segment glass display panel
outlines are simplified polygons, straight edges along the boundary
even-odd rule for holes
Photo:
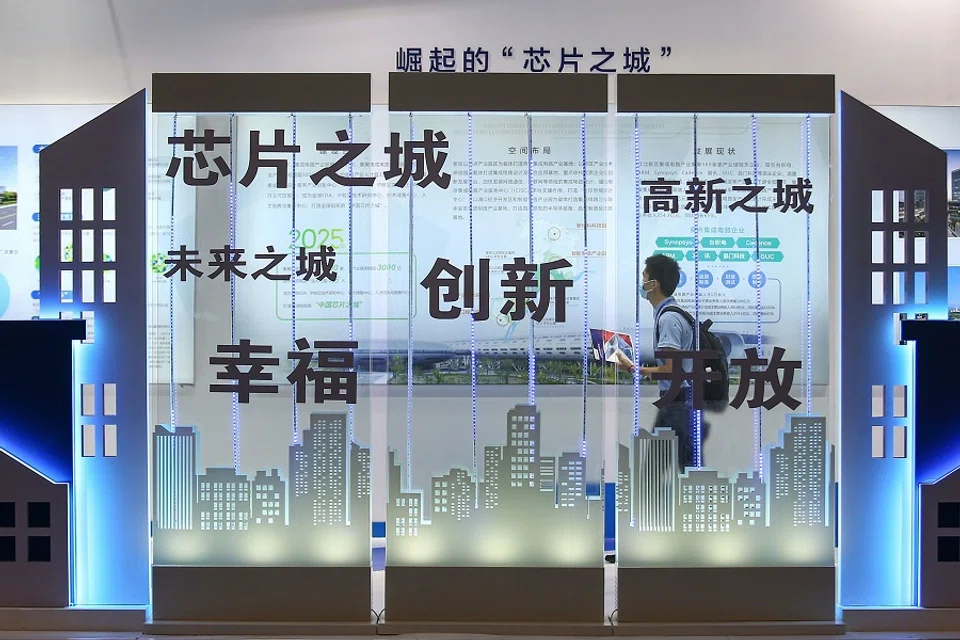
[[[164,165],[152,211],[157,240],[150,291],[152,308],[163,308],[157,301],[196,305],[187,320],[172,314],[162,330],[151,333],[151,353],[166,353],[167,371],[151,367],[152,416],[153,560],[157,565],[251,566],[367,566],[370,560],[371,502],[371,437],[368,395],[357,398],[357,380],[371,378],[368,338],[372,294],[369,286],[371,189],[361,196],[358,179],[372,175],[369,114],[166,114],[154,116],[156,163]],[[181,371],[181,354],[195,350],[198,358],[190,373]],[[362,152],[337,165],[355,142]],[[193,384],[167,384],[187,377]]]
[[[711,321],[710,332],[726,355],[729,368],[729,396],[712,404],[709,380],[696,381],[696,371],[709,371],[711,362],[687,359],[685,380],[652,380],[657,374],[637,376],[632,402],[621,402],[621,417],[632,403],[633,420],[620,419],[617,469],[618,563],[623,567],[823,566],[834,563],[835,429],[826,423],[828,367],[827,233],[829,193],[829,131],[826,117],[623,115],[617,117],[617,221],[633,233],[619,235],[618,256],[620,298],[638,300],[636,309],[622,315],[621,325],[635,327],[642,358],[653,366],[678,365],[668,352],[652,353],[693,339],[704,358],[711,339],[666,307],[677,304],[699,322]],[[699,386],[704,394],[700,412],[690,406]],[[636,299],[645,288],[647,299]]]

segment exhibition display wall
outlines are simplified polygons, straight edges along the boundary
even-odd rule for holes
[[[914,408],[913,347],[929,335],[903,321],[946,319],[946,241],[929,225],[944,223],[942,153],[843,93],[839,118],[831,76],[623,76],[613,97],[602,74],[391,74],[389,105],[371,105],[368,74],[156,74],[148,106],[141,92],[41,153],[41,318],[85,319],[87,335],[73,348],[77,383],[71,472],[51,479],[70,486],[70,604],[152,606],[151,630],[164,634],[277,623],[335,632],[504,629],[534,622],[543,634],[612,626],[635,634],[663,624],[792,624],[804,633],[838,633],[835,606],[949,605],[946,570],[929,550],[915,557],[923,500],[952,504],[948,485],[936,483],[951,461],[931,453],[953,441],[912,423],[940,421],[932,404]],[[125,527],[112,543],[96,538],[96,518],[111,516]],[[100,164],[78,167],[74,159],[94,140],[104,140]],[[115,576],[95,573],[112,547],[127,560]],[[843,237],[872,236],[862,248],[838,250]],[[868,505],[887,533],[869,530]],[[25,448],[21,461],[45,473]],[[106,501],[97,492],[124,485]],[[883,136],[893,150],[872,147]],[[838,192],[842,213],[830,216]]]

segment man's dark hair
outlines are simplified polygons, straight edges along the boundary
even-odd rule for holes
[[[680,268],[676,260],[667,255],[657,254],[647,258],[645,264],[648,280],[654,280],[658,282],[663,293],[667,296],[673,295],[680,281]]]

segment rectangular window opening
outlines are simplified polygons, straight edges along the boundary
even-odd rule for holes
[[[892,238],[893,242],[892,251],[892,262],[895,264],[905,264],[906,255],[906,240],[903,231],[893,233]]]
[[[95,289],[94,270],[84,270],[81,274],[81,299],[83,303],[90,304],[95,302]]]
[[[73,220],[73,194],[72,189],[60,189],[60,220],[63,222],[69,222]]]
[[[116,383],[105,383],[104,386],[103,415],[108,416],[117,416],[117,407],[116,403],[117,397],[117,387]]]
[[[894,386],[893,393],[893,417],[898,418],[903,418],[907,417],[906,397],[907,393],[907,387],[902,385]]]
[[[872,417],[876,418],[880,418],[884,417],[885,407],[885,392],[883,385],[872,385]]]
[[[923,305],[927,304],[927,276],[926,272],[914,272],[914,304]]]
[[[116,189],[111,187],[107,188],[104,188],[102,192],[102,219],[105,221],[112,221],[116,220]]]
[[[81,384],[81,415],[87,417],[96,415],[96,405],[95,398],[96,386],[93,384]]]
[[[115,262],[117,249],[116,246],[116,231],[113,229],[104,229],[102,232],[102,258],[103,262]]]
[[[116,271],[112,270],[103,270],[103,303],[116,303]]]
[[[113,424],[104,424],[104,457],[117,457],[117,425]]]
[[[96,457],[96,429],[95,425],[89,424],[83,424],[81,428],[81,453],[82,457]]]
[[[893,444],[893,457],[899,459],[903,459],[907,457],[907,449],[906,426],[895,426],[893,435],[894,439]]]
[[[920,225],[926,224],[926,212],[927,192],[924,190],[917,190],[913,192],[913,223]]]
[[[73,303],[74,275],[72,271],[66,270],[62,270],[60,273],[60,302],[64,304]]]
[[[885,454],[884,447],[885,449],[884,434],[885,431],[883,426],[872,426],[872,441],[871,454],[873,458],[883,458]]]
[[[906,280],[904,272],[894,272],[893,277],[893,305],[901,305],[906,304],[906,292],[905,288]]]
[[[95,219],[94,210],[95,210],[94,195],[94,189],[85,188],[81,190],[81,220],[86,221],[91,221]]]
[[[927,264],[927,239],[924,235],[916,234],[913,239],[914,245],[914,264]]]
[[[61,263],[69,263],[73,262],[73,231],[65,229],[60,231],[60,247]]]
[[[884,245],[886,232],[882,231],[872,231],[872,264],[884,264]]]
[[[884,272],[872,272],[872,305],[885,305],[884,285],[885,283]]]
[[[892,206],[893,223],[902,224],[906,222],[906,192],[902,190],[893,191]]]
[[[881,224],[884,222],[884,192],[879,190],[874,190],[872,193],[872,223]]]
[[[90,263],[95,261],[95,252],[94,231],[91,229],[83,229],[81,232],[81,249],[80,253],[81,261],[85,263]]]

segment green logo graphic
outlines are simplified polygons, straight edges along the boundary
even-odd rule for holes
[[[151,261],[150,268],[153,273],[158,275],[162,275],[166,271],[165,256],[162,254],[158,253],[151,256]]]

